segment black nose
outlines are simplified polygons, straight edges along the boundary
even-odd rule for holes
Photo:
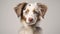
[[[29,18],[29,21],[32,22],[33,20],[33,18]]]

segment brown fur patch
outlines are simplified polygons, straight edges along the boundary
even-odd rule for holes
[[[36,22],[40,21],[40,17],[39,19],[40,15],[39,13],[37,16],[37,21]]]
[[[24,16],[22,16],[21,19],[22,21],[26,21],[26,17]]]
[[[36,13],[38,16],[40,13],[36,11],[35,10],[34,8],[33,13]]]
[[[28,13],[29,11],[29,9],[27,9],[25,13]]]
[[[42,14],[43,19],[44,17],[44,16],[47,11],[47,6],[45,5],[40,5],[42,9],[41,8]]]
[[[45,14],[47,11],[47,6],[43,4],[39,3],[37,3],[38,7],[38,8],[42,8],[39,10],[41,10],[40,17],[41,15],[43,19],[45,15]]]
[[[16,13],[18,17],[22,15],[23,11],[23,10],[27,4],[26,2],[21,2],[23,3],[18,4],[17,7],[14,8]]]

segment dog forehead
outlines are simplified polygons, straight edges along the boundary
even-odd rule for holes
[[[34,3],[28,3],[26,7],[27,9],[32,10],[36,8],[38,6]]]

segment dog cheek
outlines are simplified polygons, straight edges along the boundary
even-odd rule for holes
[[[24,15],[23,17],[22,15],[21,20],[26,21],[26,17]]]
[[[37,21],[36,22],[40,21],[40,15],[37,16]]]

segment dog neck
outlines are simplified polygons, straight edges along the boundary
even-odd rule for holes
[[[23,27],[23,29],[28,30],[30,30],[25,32],[30,32],[31,33],[32,31],[32,34],[40,32],[38,31],[42,29],[41,28],[36,26],[36,24],[32,25],[31,26],[27,25],[25,21],[22,21]]]

